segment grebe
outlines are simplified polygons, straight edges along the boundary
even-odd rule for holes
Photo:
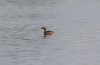
[[[51,31],[47,31],[46,28],[47,27],[44,27],[40,28],[44,30],[44,37],[46,37],[46,35],[51,35],[55,32]]]

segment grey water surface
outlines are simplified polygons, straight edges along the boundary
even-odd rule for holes
[[[100,65],[100,1],[98,0],[0,0],[0,65]],[[52,30],[56,33],[52,36],[44,38],[43,35],[43,30],[39,29],[43,26],[47,27],[48,30]]]

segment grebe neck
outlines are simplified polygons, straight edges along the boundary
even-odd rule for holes
[[[44,31],[46,31],[46,28],[44,28]]]

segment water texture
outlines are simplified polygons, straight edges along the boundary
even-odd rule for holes
[[[100,1],[98,0],[0,0],[0,65],[100,65],[100,21]],[[43,36],[43,30],[39,29],[43,26],[46,26],[48,30],[52,30],[56,33],[53,36],[45,38]]]

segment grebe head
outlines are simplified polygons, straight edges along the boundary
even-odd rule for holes
[[[40,28],[46,30],[46,27],[45,27]]]

